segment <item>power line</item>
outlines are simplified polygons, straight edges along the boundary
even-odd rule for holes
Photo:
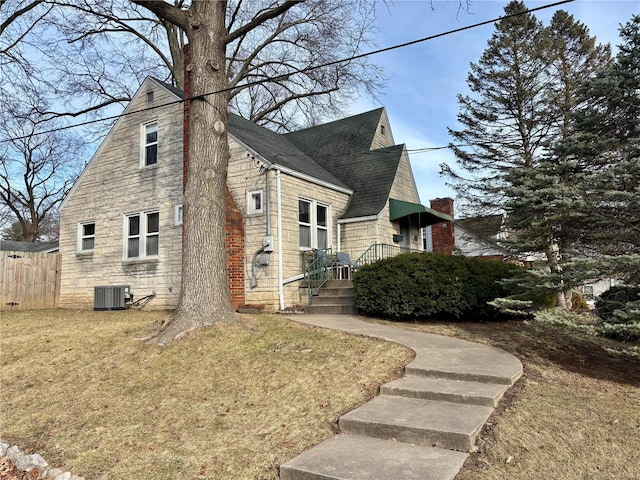
[[[258,85],[269,82],[287,79],[288,77],[318,69],[349,62],[370,56],[395,50],[443,37],[500,21],[573,2],[574,0],[562,0],[554,3],[503,16],[429,36],[360,54],[318,65],[308,67],[265,79],[249,82],[241,85],[242,88]],[[145,112],[188,101],[203,99],[208,96],[231,91],[237,87],[228,87],[223,89],[189,97],[160,105],[106,117],[55,128],[27,135],[0,140],[1,143],[28,138],[29,136],[47,134],[96,123],[117,119],[124,116]],[[437,147],[443,149],[449,147]]]

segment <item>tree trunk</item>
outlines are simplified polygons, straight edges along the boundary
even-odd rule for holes
[[[547,248],[546,253],[547,260],[551,272],[556,274],[561,275],[562,270],[557,257],[557,253],[554,248],[554,246],[551,242]],[[570,308],[566,300],[565,294],[560,285],[556,292],[556,297],[557,307],[567,310]]]
[[[226,243],[226,193],[227,172],[230,155],[227,133],[229,93],[223,92],[192,99],[190,108],[189,161],[183,204],[184,212],[183,234],[182,283],[179,302],[175,312],[166,319],[157,335],[151,339],[154,343],[163,344],[182,337],[188,332],[197,328],[236,320],[228,285]],[[190,85],[192,98],[212,92],[221,92],[227,85],[225,62],[225,16],[226,2],[221,1],[203,2],[193,2],[189,10],[190,72]]]

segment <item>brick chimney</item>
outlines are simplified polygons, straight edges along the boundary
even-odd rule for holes
[[[455,244],[454,235],[454,226],[453,222],[447,221],[431,225],[432,239],[432,252],[450,255],[452,254]],[[448,197],[444,198],[437,198],[430,201],[430,207],[434,210],[449,215],[452,219],[454,216],[453,205],[453,199]]]

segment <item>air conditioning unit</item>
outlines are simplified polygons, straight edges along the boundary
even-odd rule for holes
[[[126,309],[131,300],[130,290],[130,286],[119,285],[117,286],[98,286],[94,287],[94,310],[121,310]]]

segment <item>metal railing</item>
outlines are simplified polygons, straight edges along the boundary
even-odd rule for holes
[[[381,244],[372,244],[353,264],[354,271],[362,266],[382,259],[396,256],[400,254],[416,252],[421,252],[421,250],[412,249],[408,247],[402,247],[397,245]]]
[[[335,260],[331,248],[327,249],[319,250],[312,250],[312,256],[309,257],[309,261],[305,262],[304,277],[307,287],[307,291],[309,304],[312,304],[312,297],[318,294],[320,288],[329,280],[333,277],[333,268],[335,264]]]

